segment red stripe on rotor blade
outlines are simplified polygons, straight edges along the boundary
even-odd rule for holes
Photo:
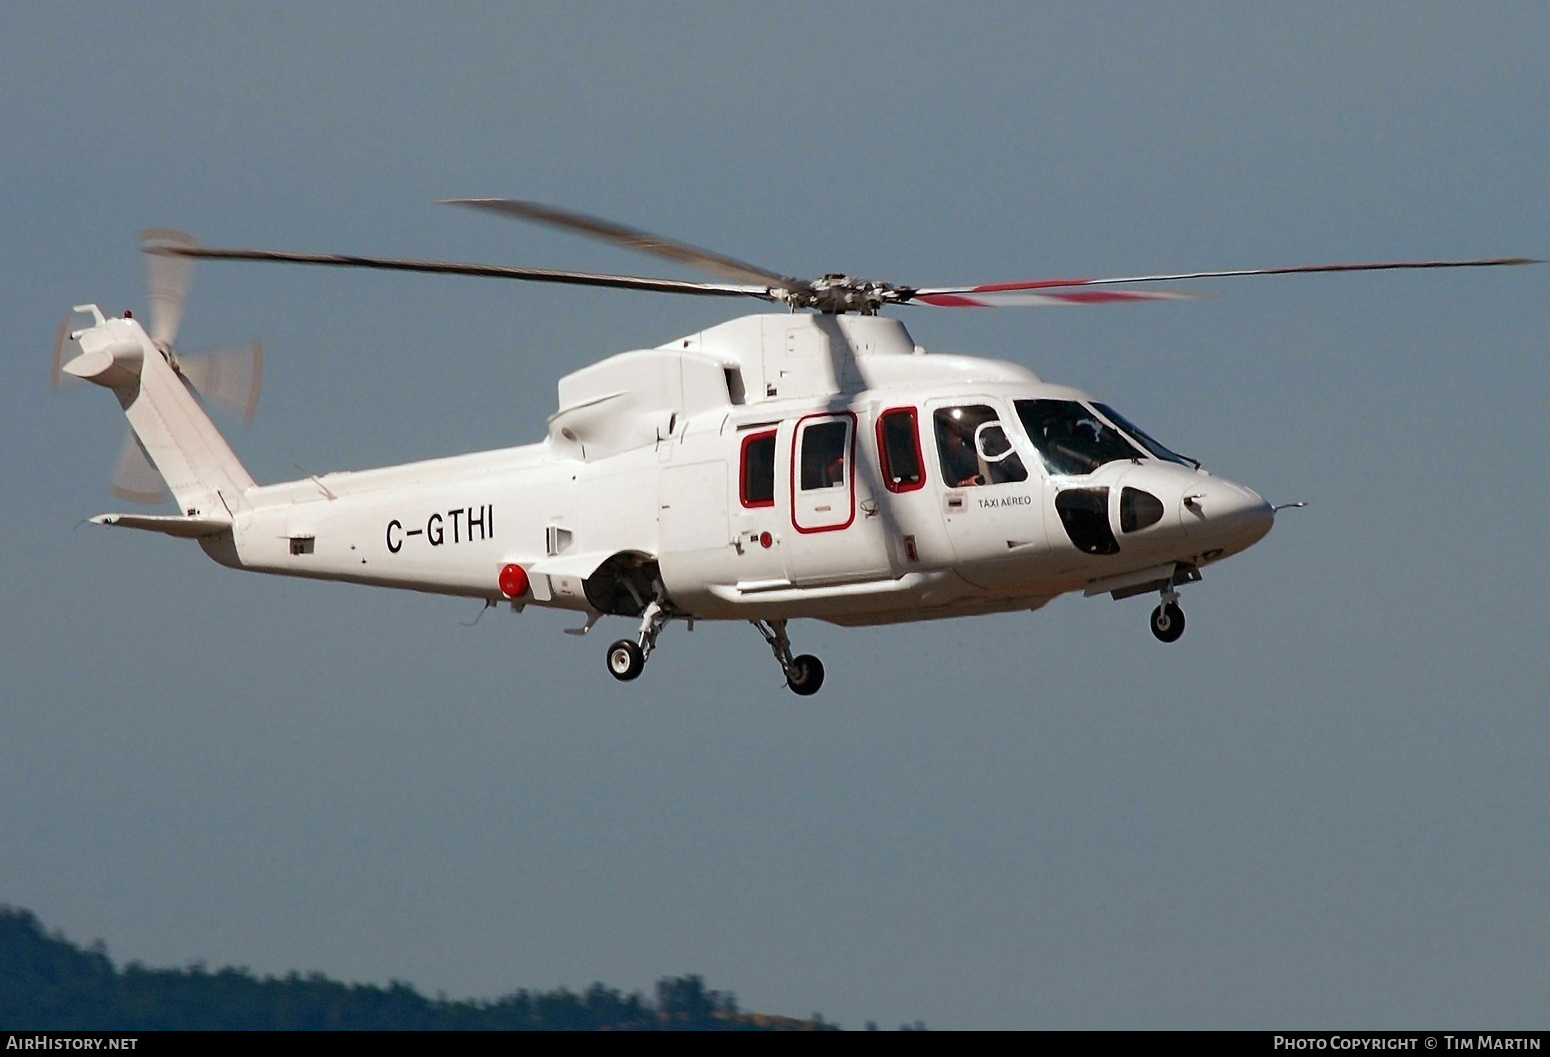
[[[936,295],[918,295],[912,300],[940,307],[988,307],[983,303],[964,296],[953,294],[940,294]]]
[[[1158,298],[1138,294],[1104,291],[1083,291],[1067,293],[1050,293],[1042,295],[1073,303],[1088,304],[1098,304],[1154,300]]]

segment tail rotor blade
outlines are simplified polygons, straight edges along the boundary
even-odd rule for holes
[[[262,352],[258,342],[247,346],[223,348],[179,356],[179,368],[184,377],[205,400],[245,422],[250,422],[255,413],[262,383]]]
[[[133,432],[128,432],[110,482],[110,489],[116,496],[127,501],[148,505],[155,505],[165,502],[168,497],[164,480],[150,461],[143,448]]]
[[[51,384],[56,391],[60,386],[63,376],[63,355],[64,347],[69,339],[71,327],[71,317],[66,316],[61,321],[57,330],[52,352]]]
[[[169,229],[146,229],[140,233],[141,247],[145,252],[149,293],[148,301],[149,335],[160,348],[167,349],[173,345],[180,323],[191,280],[192,258],[155,251],[172,248],[195,248],[197,241],[189,234]]]

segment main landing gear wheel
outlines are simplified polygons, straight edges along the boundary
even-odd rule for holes
[[[632,681],[640,675],[647,660],[654,650],[658,636],[671,618],[671,604],[667,601],[666,592],[659,579],[653,582],[654,597],[643,609],[639,631],[635,640],[622,639],[615,642],[609,647],[605,657],[606,666],[613,677],[620,681]]]
[[[630,681],[641,675],[645,662],[644,653],[636,643],[629,640],[620,639],[611,645],[606,653],[606,664],[610,674],[619,681]]]
[[[801,696],[809,696],[816,693],[821,688],[824,678],[824,666],[817,656],[803,654],[794,658],[787,676],[787,684],[792,691]]]
[[[1183,611],[1176,603],[1169,602],[1157,607],[1151,614],[1150,623],[1152,632],[1157,639],[1165,643],[1176,642],[1185,631],[1185,617]]]
[[[816,693],[821,687],[824,679],[824,667],[816,656],[804,654],[793,657],[784,619],[766,621],[760,620],[751,621],[770,647],[786,678],[788,687],[795,693],[802,696],[809,696]]]

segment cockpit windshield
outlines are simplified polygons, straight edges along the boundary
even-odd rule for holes
[[[1123,417],[1109,405],[1096,402],[1093,406],[1113,423],[1128,434],[1130,438],[1139,443],[1153,456],[1158,459],[1192,466],[1198,469],[1200,464],[1195,460],[1180,455],[1167,448]]]
[[[1141,459],[1146,454],[1130,442],[1119,431],[1083,404],[1067,400],[1034,399],[1015,401],[1016,409],[1029,437],[1050,473],[1060,475],[1085,475],[1112,461]]]

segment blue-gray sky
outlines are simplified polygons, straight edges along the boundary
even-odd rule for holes
[[[126,959],[308,969],[466,996],[696,971],[756,1009],[947,1026],[1542,1025],[1550,944],[1546,628],[1550,268],[1217,281],[1210,301],[1092,310],[900,312],[926,347],[1013,359],[1106,397],[1164,441],[1273,499],[1313,503],[1183,596],[1190,632],[1165,648],[1144,627],[1151,601],[1060,600],[1041,612],[881,630],[793,629],[830,669],[820,697],[795,699],[746,625],[673,629],[636,685],[609,680],[600,653],[624,622],[581,641],[560,635],[572,618],[492,613],[472,629],[473,603],[230,573],[181,542],[72,525],[121,504],[104,487],[124,423],[111,398],[87,387],[49,394],[48,344],[70,304],[144,307],[138,228],[178,226],[208,243],[665,273],[619,251],[431,203],[460,195],[535,198],[622,220],[799,275],[838,271],[918,284],[1433,256],[1550,255],[1550,9],[1543,4],[1057,5],[94,5],[10,4],[0,37],[5,388],[0,391],[0,897]],[[655,344],[728,317],[729,303],[472,280],[210,264],[197,271],[181,344],[263,339],[267,384],[256,423],[228,435],[260,481],[538,440],[560,375],[617,350]]]

